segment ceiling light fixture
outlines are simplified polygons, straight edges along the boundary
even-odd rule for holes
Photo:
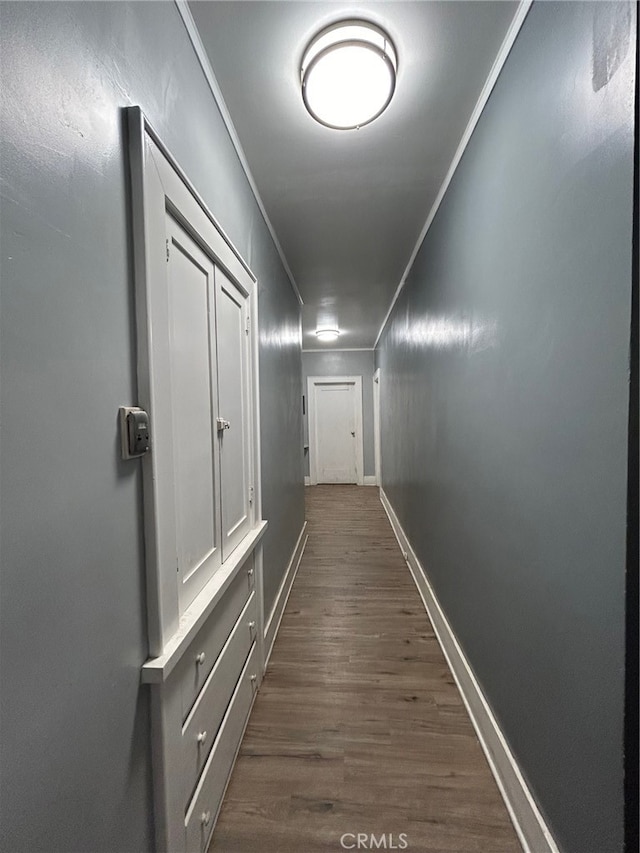
[[[323,329],[318,329],[315,333],[319,340],[325,342],[337,340],[339,336],[340,332],[337,328],[325,328]]]
[[[395,49],[387,34],[380,28],[368,22],[349,20],[335,24],[319,32],[308,46],[302,59],[301,74],[302,95],[306,108],[318,122],[332,129],[357,129],[373,121],[387,108],[395,90],[397,59]]]

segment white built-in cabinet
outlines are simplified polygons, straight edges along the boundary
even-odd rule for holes
[[[150,414],[151,451],[142,459],[149,645],[149,658],[142,668],[142,679],[151,690],[154,790],[157,849],[174,853],[201,853],[206,849],[263,670],[262,537],[267,523],[261,519],[257,355],[257,296],[254,276],[137,107],[127,110],[129,139],[136,296],[139,406]]]

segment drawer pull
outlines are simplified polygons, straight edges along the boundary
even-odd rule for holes
[[[204,730],[197,735],[197,740],[198,744],[203,745],[205,742],[207,738],[207,732],[208,731]]]
[[[205,654],[204,652],[200,652],[196,657],[196,663],[200,666],[204,664],[205,660]]]
[[[202,813],[201,818],[201,822],[204,826],[208,826],[211,820],[211,811],[207,811]]]

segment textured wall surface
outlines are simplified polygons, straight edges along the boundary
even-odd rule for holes
[[[362,377],[363,433],[364,455],[364,476],[375,476],[374,434],[373,419],[373,387],[374,355],[373,351],[350,351],[328,350],[324,352],[303,352],[302,357],[303,383],[303,394],[308,395],[307,382],[308,376],[337,376],[356,375]],[[304,415],[304,443],[309,444],[308,417]],[[309,475],[309,457],[308,452],[305,456],[305,475]]]
[[[139,669],[146,657],[141,491],[138,462],[122,463],[118,457],[117,409],[136,402],[134,315],[122,107],[139,104],[260,280],[260,359],[262,392],[263,514],[271,523],[265,542],[266,598],[278,587],[304,520],[303,494],[299,308],[173,3],[1,3],[0,8],[0,68],[2,92],[1,205],[2,530],[1,627],[2,850],[50,853],[140,853],[153,847],[147,695],[139,685]]]
[[[542,3],[533,5],[398,300],[376,356],[381,369],[383,485],[439,597],[561,848],[572,853],[622,850],[622,756],[626,470],[631,269],[635,6],[629,3]]]

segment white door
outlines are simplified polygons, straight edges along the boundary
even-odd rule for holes
[[[374,372],[373,383],[374,428],[374,445],[376,485],[382,487],[381,452],[381,423],[380,419],[381,415],[380,406],[380,367]]]
[[[219,440],[221,477],[224,487],[222,498],[222,555],[225,560],[250,529],[250,506],[252,499],[252,487],[249,481],[250,463],[250,431],[249,344],[248,309],[247,298],[220,269],[216,268],[218,362]]]
[[[334,379],[311,377],[309,381],[311,483],[362,483],[362,402],[361,377],[350,377]]]

